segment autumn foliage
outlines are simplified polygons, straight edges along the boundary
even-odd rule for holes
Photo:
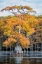
[[[4,11],[4,10],[7,11],[7,10],[9,11],[12,10],[13,15],[14,14],[14,16],[8,16],[8,17],[5,17],[2,20],[0,20],[0,38],[4,37],[4,36],[7,36],[7,38],[6,39],[3,39],[3,42],[2,43],[3,46],[7,46],[7,47],[14,46],[16,43],[19,43],[23,48],[25,47],[26,48],[26,47],[29,47],[31,41],[32,42],[34,40],[32,39],[32,35],[37,32],[37,34],[35,36],[33,36],[33,38],[35,37],[36,38],[39,40],[39,37],[37,36],[38,35],[38,33],[42,35],[42,33],[41,33],[42,32],[42,18],[35,17],[34,15],[31,15],[27,13],[32,12],[34,13],[35,11],[30,7],[29,6],[11,6],[12,7],[8,6],[8,7],[2,9],[1,11]],[[17,9],[17,11],[21,14],[18,14],[14,12],[13,10]],[[28,12],[24,11],[24,9],[27,9]],[[22,10],[23,12],[19,11]],[[40,33],[38,32],[41,31]],[[30,38],[31,37],[31,38]],[[34,42],[33,43],[34,43]]]

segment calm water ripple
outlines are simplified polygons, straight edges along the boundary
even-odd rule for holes
[[[42,64],[42,57],[41,59],[39,58],[40,59],[35,58],[37,59],[32,58],[32,59],[24,57],[10,57],[8,56],[4,57],[6,56],[1,56],[0,59],[0,64]]]

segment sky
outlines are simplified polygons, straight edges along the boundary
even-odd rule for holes
[[[0,0],[0,10],[3,8],[7,7],[6,6],[19,5],[27,5],[33,8],[33,10],[34,10],[38,13],[35,15],[42,15],[42,0]],[[0,12],[0,16],[3,16],[12,15],[12,14],[6,11],[2,12]]]

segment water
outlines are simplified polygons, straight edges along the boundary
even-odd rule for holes
[[[34,58],[22,57],[15,57],[5,56],[1,56],[0,59],[0,64],[42,64],[42,58],[37,59],[36,57],[34,60]]]
[[[0,54],[0,64],[42,64],[42,52],[32,52],[34,53],[31,52],[25,53],[24,56],[20,57],[19,55],[15,57],[14,56],[13,54],[15,53],[13,51],[9,52],[7,52],[1,51]],[[34,59],[34,57],[35,57],[35,58]]]

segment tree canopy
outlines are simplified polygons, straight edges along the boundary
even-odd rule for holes
[[[28,13],[33,12],[34,13],[35,12],[36,13],[36,11],[33,10],[30,6],[8,6],[2,9],[1,12],[3,12],[5,10],[5,11],[8,11],[14,14],[14,16],[8,16],[8,17],[5,17],[2,20],[0,20],[0,38],[5,37],[5,39],[3,39],[3,46],[11,47],[10,46],[15,46],[16,43],[19,43],[24,48],[25,47],[26,48],[26,47],[29,47],[30,43],[32,40],[31,38],[32,38],[32,36],[35,32],[39,33],[37,31],[41,30],[41,32],[39,34],[41,34],[42,35],[42,33],[41,32],[42,32],[42,19],[41,16],[38,16],[39,17],[32,15]],[[14,10],[17,10],[17,12],[14,12]],[[39,38],[38,36],[37,36]],[[18,12],[18,13],[17,12]],[[30,38],[31,37],[31,38]],[[36,37],[35,37],[36,38]],[[29,38],[30,38],[30,39]]]

